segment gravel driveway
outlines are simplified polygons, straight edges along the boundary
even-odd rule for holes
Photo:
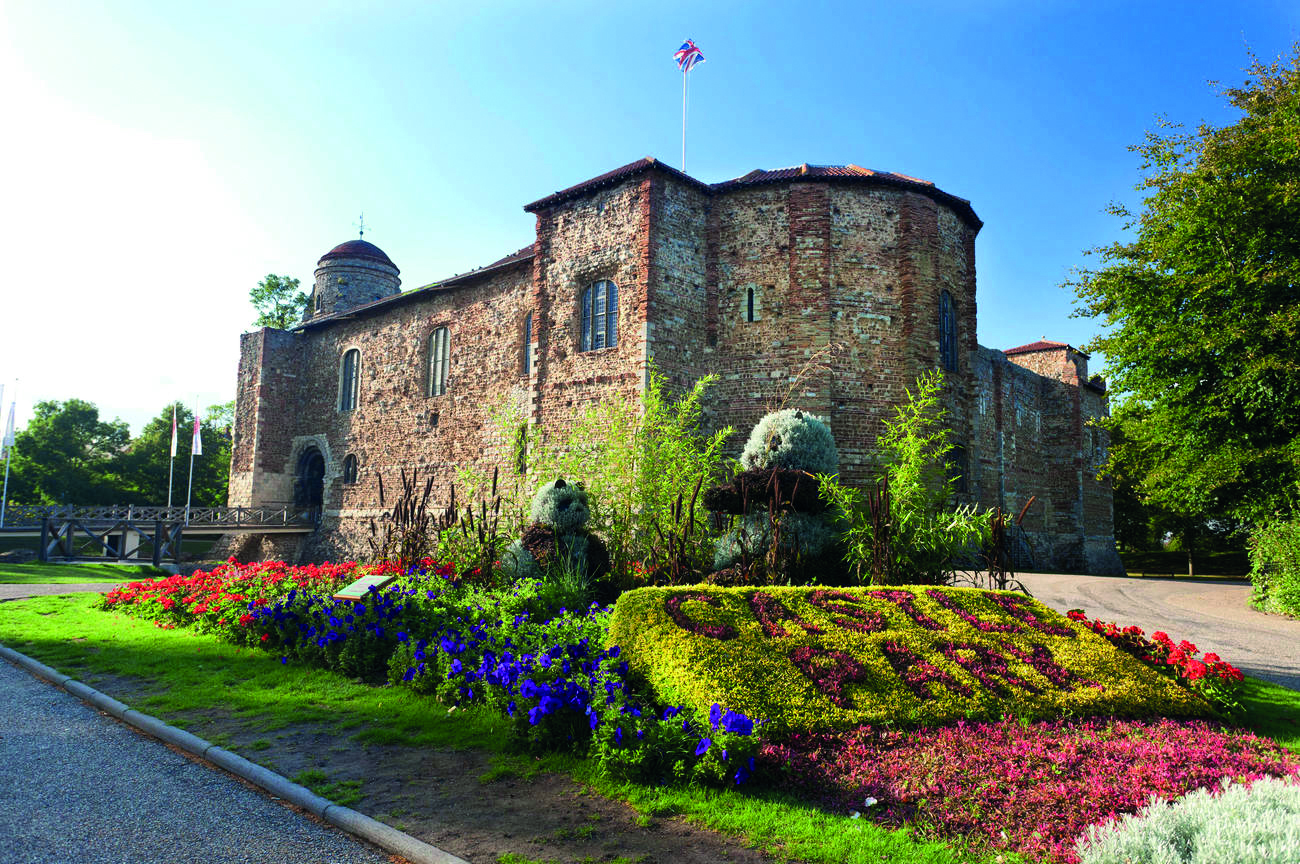
[[[236,864],[240,862],[348,864],[386,864],[390,857],[332,828],[321,825],[273,801],[219,771],[186,758],[85,705],[79,699],[0,660],[0,860],[12,864],[44,864],[73,861],[88,864],[142,864],[201,861],[205,864]]]
[[[1062,612],[1079,607],[1092,618],[1141,627],[1147,635],[1162,630],[1175,640],[1188,640],[1204,652],[1214,652],[1246,673],[1300,691],[1300,620],[1258,612],[1247,605],[1253,588],[1247,583],[1235,581],[1106,577],[1051,574],[1017,574],[1035,598]]]

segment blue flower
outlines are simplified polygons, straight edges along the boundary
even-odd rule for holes
[[[703,756],[709,749],[712,743],[711,738],[705,737],[700,739],[699,743],[695,751],[695,756]]]
[[[399,631],[398,636],[398,642],[404,642],[408,641],[408,634],[404,631]]]
[[[617,659],[621,652],[621,647],[616,645],[608,648],[608,656],[612,659]]]
[[[621,745],[623,737],[623,731],[621,726],[616,728],[613,737],[616,745]]]
[[[461,661],[458,659],[453,659],[450,665],[450,670],[452,674],[460,674],[463,667]]]
[[[710,707],[709,717],[710,723],[713,729],[717,729],[721,720],[722,714],[723,713],[720,705],[716,702]]]

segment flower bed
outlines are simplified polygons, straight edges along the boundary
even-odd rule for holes
[[[795,734],[783,743],[764,746],[759,761],[779,772],[785,787],[843,814],[857,811],[890,826],[913,825],[924,834],[974,841],[1052,861],[1075,862],[1074,843],[1087,827],[1142,809],[1154,794],[1168,801],[1199,787],[1215,787],[1223,776],[1246,782],[1264,776],[1300,776],[1300,761],[1268,739],[1195,721],[1121,721],[1097,720],[1024,724],[1013,720],[904,731],[865,727],[838,734]]]
[[[1103,714],[1125,716],[1211,716],[1210,704],[1085,628],[1021,594],[952,588],[827,589],[803,588],[734,589],[698,587],[640,589],[621,596],[611,621],[610,641],[623,646],[633,672],[645,678],[661,701],[690,705],[699,711],[716,701],[770,722],[775,733],[852,729],[866,723],[932,726],[964,719],[993,719],[1009,713],[1035,719]]]
[[[1082,610],[1072,609],[1067,612],[1067,617],[1082,624],[1149,666],[1178,680],[1195,691],[1228,716],[1239,715],[1242,709],[1240,698],[1244,677],[1241,671],[1211,651],[1198,659],[1198,650],[1195,645],[1185,640],[1175,644],[1171,637],[1160,631],[1153,632],[1151,640],[1146,639],[1143,630],[1136,626],[1121,627],[1113,623],[1089,619]]]
[[[236,637],[247,622],[240,619],[250,610],[278,600],[295,589],[328,594],[355,580],[360,573],[356,563],[291,566],[281,561],[240,564],[233,559],[209,571],[196,571],[188,576],[176,575],[158,579],[133,582],[107,593],[101,608],[128,612],[135,616],[153,620],[161,627],[194,627],[202,631],[221,631],[228,637]]]

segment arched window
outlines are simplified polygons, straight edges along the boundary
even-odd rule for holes
[[[448,372],[449,343],[448,327],[439,327],[430,335],[428,345],[428,382],[427,395],[432,396],[442,395],[446,392]]]
[[[533,316],[531,311],[526,316],[524,326],[523,351],[523,374],[528,376],[531,372],[531,361],[533,329]]]
[[[342,482],[346,485],[355,484],[357,480],[358,462],[357,458],[355,454],[349,454],[345,456],[343,463]]]
[[[755,289],[752,285],[747,288],[746,309],[745,321],[752,322],[756,321]]]
[[[939,345],[940,361],[943,369],[950,371],[956,371],[958,364],[958,351],[957,328],[954,302],[950,293],[945,290],[940,293],[939,304]]]
[[[340,381],[339,411],[351,411],[357,407],[359,399],[360,359],[359,349],[348,349],[343,356]]]
[[[582,294],[580,351],[596,350],[617,345],[617,287],[612,281],[601,280],[594,283],[585,290]]]

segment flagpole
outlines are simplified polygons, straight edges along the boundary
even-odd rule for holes
[[[5,453],[5,471],[3,485],[3,491],[0,495],[0,528],[4,527],[7,502],[7,489],[10,470],[10,462],[13,446],[10,435],[16,403],[16,395],[13,396],[9,416],[0,441],[3,445]],[[4,409],[1,401],[0,402],[0,412]],[[14,389],[16,393],[17,380]]]
[[[687,100],[687,83],[688,69],[683,69],[683,84],[682,117],[681,162],[683,174],[686,172],[686,152],[685,148],[686,136]]]
[[[178,433],[177,426],[176,406],[173,402],[173,420],[169,450],[170,454],[169,459],[169,481],[167,505],[168,513],[168,518],[170,518],[170,510],[172,506],[172,499],[174,471],[174,460],[176,453],[177,437]]]
[[[191,453],[189,463],[189,479],[187,489],[187,499],[185,515],[185,525],[189,526],[192,494],[193,468],[194,462],[194,448],[192,439]],[[196,395],[195,426],[195,437],[197,437],[198,429],[198,398]]]

